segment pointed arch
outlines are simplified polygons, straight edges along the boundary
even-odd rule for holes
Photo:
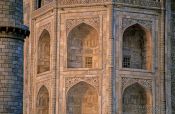
[[[48,31],[47,30],[43,30],[43,31],[38,41],[38,58],[37,63],[38,61],[37,66],[37,73],[42,73],[50,70],[50,35]]]
[[[151,70],[152,66],[152,48],[151,35],[149,31],[145,28],[139,24],[136,23],[136,24],[129,26],[131,27],[126,28],[123,34],[123,45],[122,50],[123,59],[122,64],[124,68],[129,68],[140,69]]]
[[[49,114],[49,94],[48,89],[44,86],[42,86],[39,91],[37,97],[36,108],[37,114]]]
[[[98,94],[95,88],[89,84],[85,82],[80,82],[78,83],[71,88],[69,90],[67,94],[67,103],[66,101],[67,107],[66,107],[67,109],[67,114],[99,114],[99,109],[98,98]]]
[[[135,83],[131,85],[124,90],[122,102],[123,105],[122,106],[123,114],[141,114],[139,113],[146,114],[152,114],[152,95],[150,91],[145,89],[145,88],[138,83]]]
[[[98,60],[99,54],[99,37],[98,33],[95,28],[85,23],[81,23],[75,27],[69,32],[67,42],[67,64],[68,68],[97,68],[99,65],[99,58]]]
[[[98,30],[92,23],[88,22],[84,22],[80,21],[80,22],[75,23],[77,24],[73,24],[70,28],[69,26],[68,32],[68,36],[70,32],[71,33],[72,30],[79,26],[84,24],[89,26],[96,30],[97,33],[98,31]]]

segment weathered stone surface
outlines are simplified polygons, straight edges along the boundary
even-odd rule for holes
[[[22,21],[23,23],[23,1],[21,0],[11,0],[9,1],[5,0],[1,0],[0,3],[0,8],[1,14],[0,12],[1,16],[0,21],[0,26],[10,26],[17,27],[21,27],[23,26]]]
[[[23,110],[23,45],[25,36],[29,33],[26,26],[23,25],[23,5],[22,0],[1,0],[0,3],[0,78],[0,113],[3,114],[22,114]]]
[[[3,78],[0,79],[0,88],[1,86],[0,92],[2,93],[0,96],[3,99],[0,99],[1,104],[0,105],[0,113],[7,114],[21,114],[22,112],[23,91],[23,41],[22,41],[15,39],[4,38],[0,37],[1,52],[0,55],[1,60],[0,65],[0,74]]]

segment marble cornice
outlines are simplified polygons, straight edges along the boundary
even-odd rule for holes
[[[38,9],[33,11],[32,16],[33,17],[35,18],[48,12],[54,9],[60,9],[69,8],[86,7],[90,8],[96,6],[96,7],[101,6],[105,6],[112,5],[116,7],[128,7],[135,8],[152,9],[162,9],[163,5],[162,7],[161,2],[159,2],[151,0],[148,1],[144,0],[115,0],[111,1],[113,0],[61,0],[60,3],[59,1],[57,6],[56,2],[52,2]]]
[[[131,7],[141,7],[145,8],[144,7],[148,9],[149,8],[157,8],[155,9],[159,8],[160,10],[161,6],[161,2],[159,2],[151,0],[148,1],[144,0],[124,0],[126,1],[122,0],[97,0],[99,1],[95,0],[61,0],[58,6],[59,7],[63,8],[70,7],[83,7],[81,6],[87,7],[88,5],[88,7],[96,5],[112,5],[110,4],[117,5],[121,5]]]

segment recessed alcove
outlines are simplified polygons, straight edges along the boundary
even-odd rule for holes
[[[98,68],[99,66],[99,57],[100,53],[99,48],[99,36],[97,31],[96,30],[96,29],[89,25],[84,23],[82,23],[76,26],[76,27],[72,29],[68,35],[67,42],[67,67],[70,68]]]
[[[122,58],[122,67],[124,68],[141,69],[147,70],[151,70],[152,66],[152,51],[151,36],[149,31],[142,26],[138,24],[135,24],[125,29],[123,36]]]
[[[41,35],[38,41],[38,51],[37,55],[38,53],[37,62],[37,72],[38,74],[41,73],[45,72],[50,70],[50,35],[48,31],[46,30],[44,30]]]

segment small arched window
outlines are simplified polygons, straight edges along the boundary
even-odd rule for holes
[[[44,30],[40,37],[38,45],[38,64],[37,73],[40,73],[45,72],[50,70],[50,35],[48,31],[46,30]]]

